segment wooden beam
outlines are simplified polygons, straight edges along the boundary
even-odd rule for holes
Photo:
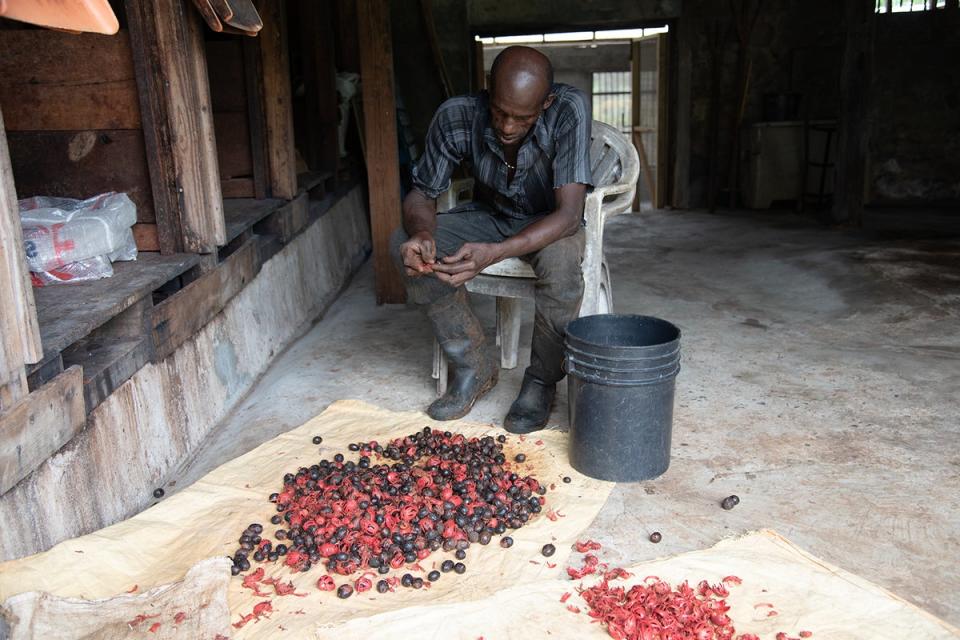
[[[201,329],[221,311],[230,299],[253,279],[261,267],[257,237],[252,237],[220,264],[156,306],[153,311],[153,328],[152,332],[155,352],[155,362],[165,358]]]
[[[299,4],[300,28],[300,48],[303,60],[303,73],[305,78],[308,139],[310,143],[307,150],[301,149],[301,153],[307,152],[310,170],[328,171],[335,174],[339,158],[338,125],[339,113],[336,83],[333,18],[329,3],[317,3],[312,0],[300,0]]]
[[[0,414],[0,495],[6,492],[56,452],[84,427],[86,414],[83,400],[81,367],[75,366],[65,371],[50,382],[22,399],[8,410]]]
[[[0,249],[0,345],[0,410],[13,404],[27,393],[25,364],[39,361],[42,356],[42,349],[34,299],[23,252],[23,243],[14,182],[3,122],[3,117],[0,113]]]
[[[357,0],[357,8],[364,114],[365,146],[377,304],[402,303],[405,299],[405,290],[398,271],[394,265],[389,252],[390,235],[401,223],[401,199],[394,85],[393,56],[390,23],[390,8],[387,0]]]
[[[165,254],[183,250],[199,253],[211,253],[224,241],[224,223],[217,163],[217,154],[204,46],[200,17],[193,7],[178,0],[157,0],[153,2],[125,1],[138,87],[145,142],[162,248]]]
[[[266,199],[268,192],[269,166],[266,133],[266,117],[264,105],[263,71],[260,38],[243,38],[242,43],[242,51],[244,67],[244,79],[249,127],[252,166],[253,170],[254,197],[258,199]]]
[[[297,194],[296,173],[296,152],[294,140],[291,88],[289,72],[289,53],[285,6],[280,0],[258,0],[257,9],[263,21],[263,28],[260,33],[263,76],[263,87],[267,157],[271,195],[278,198],[291,199]]]
[[[360,73],[360,59],[357,26],[357,13],[356,0],[336,0],[336,20],[337,26],[335,35],[337,44],[336,51],[336,66],[339,71]]]

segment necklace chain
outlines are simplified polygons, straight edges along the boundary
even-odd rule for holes
[[[502,159],[503,164],[511,170],[516,170],[516,166],[511,164],[504,159],[503,161]]]

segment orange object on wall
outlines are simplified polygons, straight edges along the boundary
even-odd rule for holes
[[[115,34],[119,28],[118,20],[107,0],[0,0],[0,16],[20,21],[47,27],[106,34]]]

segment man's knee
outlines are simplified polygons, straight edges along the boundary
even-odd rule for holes
[[[530,261],[539,281],[546,286],[556,284],[562,289],[570,289],[572,293],[583,289],[582,271],[583,247],[583,230],[575,234],[558,240],[544,248]]]

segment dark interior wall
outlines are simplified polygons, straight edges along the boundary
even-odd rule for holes
[[[868,172],[868,204],[912,203],[916,202],[957,204],[960,199],[960,70],[957,65],[960,54],[960,10],[939,10],[928,12],[883,14],[876,16],[876,37],[874,52],[872,104],[869,121],[872,126]]]
[[[734,123],[740,103],[739,42],[729,4],[703,0],[686,0],[675,33],[679,55],[678,80],[682,88],[675,110],[689,110],[679,121],[686,120],[688,129],[679,133],[677,154],[688,154],[688,179],[678,186],[678,200],[683,206],[698,207],[707,205],[712,155],[717,189],[726,189],[730,179]],[[815,119],[837,117],[839,71],[843,40],[843,6],[833,0],[811,0],[801,3],[790,0],[770,0],[764,2],[751,34],[747,54],[751,62],[749,86],[743,113],[742,126],[762,121],[764,94],[801,93],[800,115],[806,114]],[[719,199],[722,204],[728,200],[725,192]]]

